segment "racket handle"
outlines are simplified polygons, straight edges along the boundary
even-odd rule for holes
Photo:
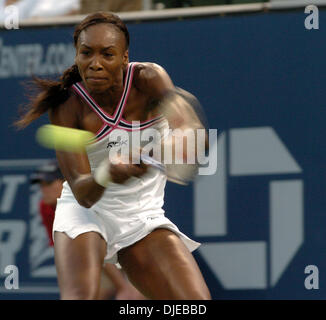
[[[94,175],[94,179],[96,182],[97,183],[105,188],[108,186],[111,181],[110,168],[110,162],[108,159],[104,159],[96,169],[95,168]]]
[[[151,157],[146,155],[142,155],[141,157],[141,161],[145,164],[149,165],[155,168],[156,168],[166,174],[166,170],[164,165],[160,162],[156,160]]]

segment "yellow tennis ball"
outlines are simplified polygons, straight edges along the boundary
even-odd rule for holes
[[[47,148],[70,152],[80,152],[85,150],[85,146],[93,140],[94,134],[88,131],[81,130],[77,129],[53,125],[44,125],[37,130],[36,137],[37,141],[43,146]]]

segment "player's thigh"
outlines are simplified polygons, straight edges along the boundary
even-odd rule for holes
[[[119,254],[119,261],[126,272],[131,282],[148,297],[152,299],[211,299],[210,294],[206,284],[195,260],[192,255],[177,235],[166,229],[156,229],[149,235],[140,241],[133,245],[120,251]]]
[[[99,292],[99,286],[104,257],[106,250],[106,243],[99,233],[95,232],[87,232],[80,235],[73,239],[69,238],[64,232],[54,232],[55,254],[55,260],[61,296],[62,299],[96,299]]]

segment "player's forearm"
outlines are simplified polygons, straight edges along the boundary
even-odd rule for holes
[[[92,175],[90,174],[86,174],[78,177],[74,182],[72,188],[75,197],[79,204],[87,208],[89,208],[95,204],[102,196],[104,192],[105,188],[97,183],[95,181]]]

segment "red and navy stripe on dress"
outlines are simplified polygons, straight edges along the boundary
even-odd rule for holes
[[[71,86],[77,94],[92,108],[95,113],[99,116],[103,123],[103,125],[96,134],[95,139],[100,140],[102,139],[115,129],[118,128],[123,129],[128,131],[137,130],[141,130],[146,128],[163,119],[163,116],[161,116],[142,122],[136,127],[131,122],[126,120],[122,118],[123,113],[130,91],[133,77],[134,69],[136,63],[129,63],[125,79],[124,88],[121,98],[115,111],[112,116],[106,113],[95,101],[90,95],[82,84],[81,82],[76,83]]]

